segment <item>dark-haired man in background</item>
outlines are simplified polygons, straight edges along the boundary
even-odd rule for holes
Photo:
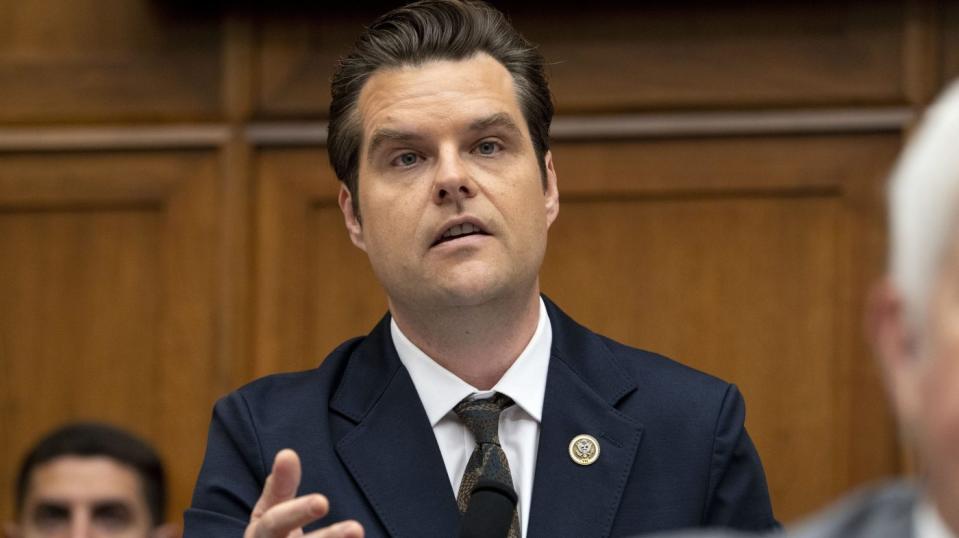
[[[518,500],[508,536],[614,536],[681,527],[714,525],[756,530],[775,526],[761,464],[743,427],[744,403],[735,387],[657,355],[624,346],[582,328],[540,294],[538,275],[546,248],[547,231],[559,212],[557,177],[547,140],[553,109],[540,54],[494,9],[480,2],[423,1],[389,12],[371,25],[340,64],[333,78],[328,150],[341,185],[339,199],[349,237],[367,256],[388,297],[389,313],[367,337],[346,341],[312,371],[263,378],[223,398],[214,409],[206,457],[185,522],[187,538],[214,536],[279,537],[300,536],[300,528],[317,529],[306,536],[454,536],[477,480],[492,479],[516,489]]]
[[[8,524],[5,529],[7,538],[168,538],[176,536],[176,526],[163,523],[166,498],[165,476],[161,461],[155,451],[144,441],[126,432],[105,424],[77,423],[59,428],[41,439],[25,457],[19,470],[16,486],[16,506],[17,522]]]

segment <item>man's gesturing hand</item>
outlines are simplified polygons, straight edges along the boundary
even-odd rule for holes
[[[326,515],[329,510],[329,501],[321,494],[311,494],[296,498],[296,494],[301,478],[301,467],[299,457],[293,450],[284,449],[276,455],[271,473],[267,479],[260,497],[253,510],[249,524],[243,538],[363,538],[363,530],[360,524],[354,521],[341,522],[304,535],[301,527]]]

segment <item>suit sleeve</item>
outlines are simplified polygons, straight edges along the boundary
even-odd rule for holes
[[[267,469],[248,408],[244,399],[239,393],[234,392],[216,403],[209,431],[206,453],[193,495],[191,506],[184,514],[184,538],[229,537],[242,537],[253,508],[260,495],[267,473]]]
[[[705,526],[726,527],[742,530],[763,530],[780,528],[774,517],[764,472],[757,452],[744,426],[745,406],[743,399],[737,388],[731,384],[725,395],[715,428],[713,453],[703,521]]]

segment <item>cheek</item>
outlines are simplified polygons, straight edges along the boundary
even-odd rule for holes
[[[920,433],[922,450],[927,453],[929,459],[926,463],[936,468],[936,472],[947,473],[959,483],[959,417],[959,342],[953,342],[949,345],[939,348],[941,352],[931,359],[934,363],[925,377],[920,397],[922,402],[920,411],[922,427]]]
[[[422,209],[399,200],[391,204],[380,203],[368,206],[370,211],[364,215],[363,229],[366,252],[371,262],[384,268],[399,268],[408,265],[407,260],[412,254],[418,252],[424,239],[428,235],[422,228]]]
[[[503,186],[502,190],[497,193],[496,199],[501,200],[509,207],[508,212],[510,216],[516,223],[532,230],[538,230],[545,228],[546,200],[540,177],[537,170],[535,176],[535,181],[531,180],[533,174],[518,178]]]

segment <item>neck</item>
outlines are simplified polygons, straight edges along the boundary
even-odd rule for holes
[[[390,301],[391,313],[397,324],[410,341],[435,361],[461,379],[480,390],[490,390],[516,360],[534,335],[539,319],[539,295],[537,286],[533,293],[518,299],[499,299],[478,305],[417,309]]]
[[[947,529],[953,537],[959,536],[959,499],[954,498],[949,495],[936,495],[937,491],[933,491],[929,500],[934,511],[934,515],[938,517],[940,521]]]

